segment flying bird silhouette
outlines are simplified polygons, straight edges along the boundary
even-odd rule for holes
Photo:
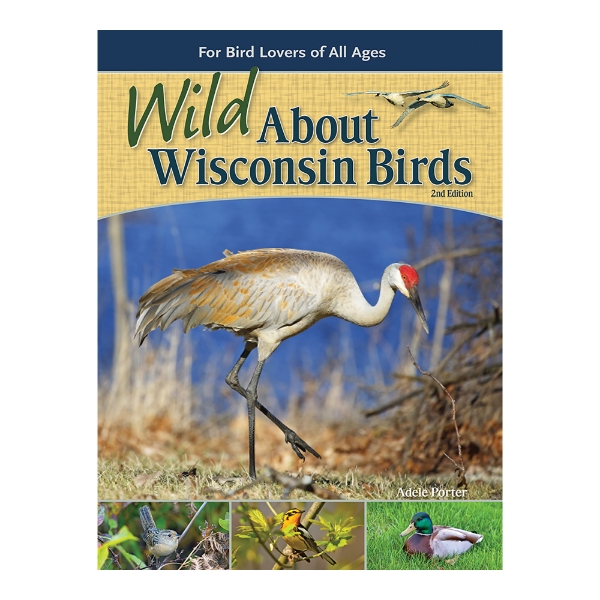
[[[343,95],[350,96],[365,94],[373,94],[382,97],[395,106],[404,106],[405,102],[403,98],[408,97],[418,96],[432,92],[436,90],[444,88],[448,86],[449,82],[446,80],[438,87],[428,90],[417,91],[395,92],[367,91],[350,93],[346,93]]]
[[[184,333],[200,325],[212,330],[224,329],[244,338],[246,347],[226,378],[227,384],[247,401],[249,432],[249,475],[256,480],[255,455],[255,407],[264,413],[283,433],[298,457],[304,460],[303,452],[308,452],[318,458],[322,457],[292,430],[284,424],[259,402],[257,391],[259,379],[266,361],[283,340],[298,334],[325,317],[334,316],[365,327],[376,325],[386,317],[397,290],[410,300],[424,328],[428,332],[427,322],[417,289],[418,277],[416,270],[407,264],[395,263],[386,268],[382,276],[379,299],[374,307],[367,302],[349,268],[339,259],[329,254],[300,250],[271,248],[246,251],[235,254],[225,250],[225,257],[198,269],[178,270],[150,287],[139,301],[135,336],[139,336],[139,345],[156,328],[165,329],[178,319],[182,320]],[[246,390],[241,386],[237,374],[253,349],[258,349],[258,362]]]
[[[392,129],[396,127],[411,113],[420,107],[429,104],[437,108],[449,108],[455,105],[450,100],[451,98],[463,101],[478,108],[489,109],[490,107],[467,99],[454,94],[432,94],[423,98],[419,98],[405,109],[396,122],[392,125]]]

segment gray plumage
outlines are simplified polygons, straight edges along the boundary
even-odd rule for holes
[[[150,332],[158,328],[164,330],[178,319],[182,321],[184,332],[201,325],[208,329],[224,329],[244,338],[246,343],[243,353],[226,378],[228,385],[248,402],[250,477],[256,478],[254,451],[254,409],[257,408],[279,427],[299,458],[304,459],[303,451],[320,458],[316,451],[258,402],[257,386],[265,362],[283,341],[302,332],[323,318],[333,316],[367,327],[380,323],[387,314],[397,290],[410,300],[427,333],[427,322],[417,291],[418,275],[411,266],[400,263],[389,265],[383,274],[378,302],[373,306],[367,302],[350,270],[340,259],[325,253],[290,249],[268,248],[234,253],[226,251],[224,258],[197,269],[177,270],[148,289],[139,301],[135,335],[141,344]],[[258,352],[258,362],[247,389],[239,384],[238,373],[247,357],[255,348]]]
[[[150,553],[156,557],[162,557],[167,556],[177,549],[179,540],[179,536],[175,530],[162,530],[157,528],[150,510],[148,506],[142,506],[139,510],[143,532],[142,537],[146,544]]]

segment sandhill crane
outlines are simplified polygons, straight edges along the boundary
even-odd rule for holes
[[[418,108],[426,104],[430,104],[437,108],[449,108],[455,105],[449,100],[451,98],[463,101],[478,108],[489,109],[490,107],[481,104],[453,94],[432,94],[423,98],[419,98],[405,109],[396,122],[392,125],[392,129],[398,126],[407,116]]]
[[[449,82],[446,80],[438,87],[428,90],[417,91],[395,92],[367,91],[360,92],[346,93],[343,95],[350,96],[365,94],[373,94],[377,97],[382,97],[395,106],[404,106],[405,102],[403,98],[423,95],[449,86]]]
[[[256,480],[254,433],[256,407],[282,431],[298,457],[304,460],[303,452],[322,457],[293,431],[265,408],[258,400],[257,389],[260,376],[266,361],[283,340],[298,334],[325,317],[335,316],[367,328],[380,323],[389,311],[395,292],[399,291],[410,300],[427,333],[427,322],[417,289],[418,273],[408,264],[396,263],[387,267],[383,274],[378,302],[373,307],[367,302],[350,270],[340,259],[325,253],[300,250],[271,248],[246,251],[233,254],[226,250],[224,258],[197,269],[178,270],[150,287],[140,299],[135,333],[141,345],[150,332],[159,327],[163,330],[176,320],[182,319],[184,333],[199,325],[209,329],[225,329],[245,339],[245,348],[226,378],[227,385],[247,400],[249,435],[249,475]],[[239,382],[238,374],[247,357],[254,349],[258,349],[258,361],[248,386],[245,390]]]

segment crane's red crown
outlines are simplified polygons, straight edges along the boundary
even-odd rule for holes
[[[407,289],[411,289],[414,285],[418,284],[419,278],[417,271],[409,265],[402,265],[399,269],[402,278],[405,284]]]

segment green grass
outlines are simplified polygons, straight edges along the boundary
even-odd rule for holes
[[[185,477],[181,475],[194,465],[184,460],[157,462],[146,459],[130,459],[125,461],[116,459],[100,459],[98,467],[98,497],[103,500],[133,500],[146,498],[166,500],[197,499],[239,499],[246,498],[261,499],[282,498],[284,489],[281,485],[268,481],[252,483],[245,469],[235,470],[197,465],[194,475]],[[327,472],[313,474],[313,482],[334,496],[349,500],[401,500],[399,490],[437,487],[451,490],[455,488],[455,479],[444,475],[438,478],[413,477],[382,474],[364,474],[353,470],[345,473]],[[502,499],[501,483],[474,481],[470,483],[466,499],[473,500]],[[291,490],[289,499],[320,499],[315,494],[300,490]],[[263,470],[258,469],[259,478]]]
[[[367,504],[367,569],[379,570],[502,570],[502,502],[450,502],[375,502]],[[405,539],[399,534],[407,528],[413,515],[421,510],[430,514],[434,525],[445,525],[473,531],[484,535],[484,539],[465,553],[450,561],[439,559],[432,559],[419,555],[409,555],[402,549]]]

